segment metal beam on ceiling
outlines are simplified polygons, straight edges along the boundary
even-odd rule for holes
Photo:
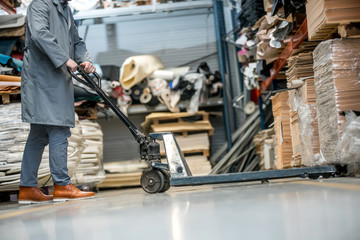
[[[157,18],[155,19],[165,18],[185,16],[189,16],[205,14],[211,14],[212,12],[212,8],[204,8],[200,9],[197,9],[181,10],[170,12],[157,12],[150,14],[144,14],[126,15],[122,15],[110,17],[101,17],[89,19],[78,19],[77,21],[77,16],[75,15],[74,17],[76,21],[80,23],[80,25],[85,26],[85,25],[104,24],[111,24],[119,22],[133,21],[141,21],[149,19],[152,19]]]
[[[113,8],[99,9],[81,12],[74,15],[75,20],[80,20],[80,21],[96,19],[102,19],[102,21],[107,21],[105,20],[109,18],[120,17],[126,17],[140,15],[143,17],[147,15],[158,14],[160,13],[167,14],[173,13],[177,11],[192,10],[198,9],[211,8],[213,4],[211,0],[199,0],[199,1],[167,3],[152,5],[148,5],[132,7],[120,8]]]

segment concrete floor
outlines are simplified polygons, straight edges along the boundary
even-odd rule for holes
[[[269,183],[262,184],[258,182],[199,186],[193,187],[174,187],[165,193],[152,195],[146,193],[140,188],[118,190],[100,191],[95,199],[43,205],[19,205],[15,203],[0,203],[0,239],[27,239],[46,240],[55,239],[59,240],[84,239],[121,239],[125,240],[138,239],[190,240],[195,239],[219,240],[236,239],[293,239],[360,240],[360,178],[332,178],[330,179],[307,180],[299,179],[274,180]]]

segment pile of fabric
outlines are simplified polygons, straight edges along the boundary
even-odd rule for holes
[[[165,68],[164,64],[157,57],[150,55],[142,55],[127,58],[119,69],[121,74],[117,75],[115,66],[112,70],[113,74],[107,74],[108,70],[104,70],[104,65],[99,68],[102,72],[102,88],[124,113],[127,115],[128,109],[132,104],[142,104],[151,109],[159,104],[164,104],[170,112],[180,112],[179,105],[180,101],[185,102],[187,112],[192,113],[198,112],[200,102],[205,102],[209,97],[221,97],[223,87],[221,77],[218,71],[212,72],[206,62],[201,62],[196,69],[190,69],[190,67],[170,68]],[[89,89],[76,83],[79,86],[85,90],[88,97],[94,97],[97,95]]]
[[[21,163],[25,145],[30,129],[30,125],[21,121],[21,103],[13,103],[6,105],[0,105],[0,114],[2,117],[0,120],[0,191],[17,190],[20,182]],[[102,165],[102,146],[100,146],[99,141],[91,142],[88,137],[86,125],[84,122],[84,128],[78,119],[77,118],[75,128],[71,128],[71,137],[67,140],[69,141],[68,150],[68,165],[69,175],[72,179],[73,183],[84,183],[80,181],[79,174],[73,174],[94,166],[82,165],[86,160],[83,159],[88,152],[91,153],[91,146],[96,145],[100,150],[96,150],[98,154],[91,160]],[[38,186],[51,186],[52,184],[49,165],[49,151],[47,146],[44,151],[38,174]],[[92,179],[87,178],[86,183],[98,183],[102,180],[101,175],[105,175],[102,168],[98,167],[95,175]],[[94,175],[94,168],[92,168],[86,172],[90,172]],[[102,133],[96,132],[98,138],[102,137]]]
[[[241,10],[238,18],[240,23],[239,25],[240,29],[238,38],[233,40],[240,49],[238,52],[238,59],[243,65],[242,71],[246,80],[245,83],[249,90],[257,88],[257,82],[259,78],[265,79],[270,76],[270,70],[280,55],[284,48],[305,18],[305,0],[274,0],[276,1],[269,0],[253,1],[243,0],[240,6]],[[278,79],[286,79],[285,74],[279,74]],[[245,14],[250,12],[252,14]]]

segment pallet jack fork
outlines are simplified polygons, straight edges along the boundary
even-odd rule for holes
[[[321,166],[263,171],[234,173],[214,175],[198,176],[193,176],[182,154],[175,137],[172,132],[158,133],[151,133],[148,137],[139,130],[133,124],[116,105],[112,102],[101,88],[101,80],[98,74],[94,73],[97,82],[79,65],[76,74],[68,70],[73,78],[96,91],[97,93],[122,121],[127,126],[137,142],[139,143],[140,149],[140,158],[148,162],[149,168],[144,171],[141,178],[141,185],[144,190],[149,193],[159,193],[167,191],[172,186],[188,186],[210,184],[229,183],[238,182],[257,181],[266,182],[271,179],[278,179],[296,177],[315,179],[321,176],[327,178],[335,175],[336,171],[336,166]],[[160,144],[155,140],[163,140],[165,150],[166,154],[167,164],[161,163]]]

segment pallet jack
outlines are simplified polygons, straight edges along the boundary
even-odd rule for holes
[[[233,173],[215,175],[197,176],[192,176],[191,172],[184,158],[173,133],[169,132],[159,133],[150,133],[148,137],[138,129],[133,124],[115,104],[111,101],[107,95],[101,88],[101,79],[96,72],[94,74],[96,81],[79,65],[77,70],[74,74],[70,69],[69,72],[73,78],[82,83],[96,92],[123,122],[128,128],[140,147],[140,158],[148,162],[149,168],[144,171],[141,177],[141,187],[148,193],[159,193],[167,191],[172,186],[188,186],[210,184],[256,181],[267,182],[271,179],[277,179],[297,177],[315,179],[321,177],[328,178],[335,175],[337,171],[336,167],[331,165],[327,166],[321,166],[274,170],[249,172]],[[166,156],[167,164],[161,163],[160,146],[156,140],[163,140]]]

